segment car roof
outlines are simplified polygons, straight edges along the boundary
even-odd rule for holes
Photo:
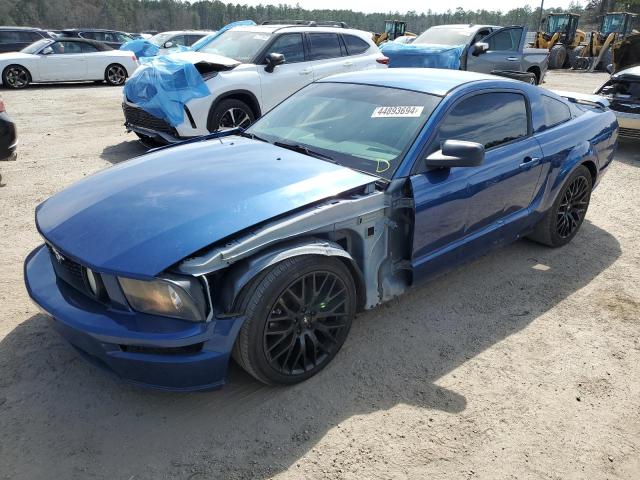
[[[324,78],[318,82],[331,82],[363,84],[377,86],[410,90],[441,96],[445,96],[448,92],[466,83],[477,81],[492,81],[509,87],[520,82],[508,78],[466,71],[444,69],[422,68],[397,68],[395,69],[362,71],[336,75]]]
[[[76,38],[60,37],[55,38],[50,40],[57,42],[62,42],[81,43],[88,44],[93,46],[102,51],[112,50],[114,49],[104,43],[105,42],[96,41],[88,39]]]
[[[66,28],[59,31],[66,32],[110,32],[127,34],[127,33],[123,31],[107,29],[91,28]]]
[[[45,32],[47,31],[37,27],[16,26],[0,26],[0,30],[13,30],[34,31]]]
[[[445,25],[439,25],[430,27],[429,30],[436,29],[456,30],[460,30],[475,31],[484,28],[502,28],[495,25],[487,25],[465,24],[447,24]]]
[[[637,66],[630,67],[620,71],[611,76],[614,78],[618,78],[624,76],[635,76],[640,77],[640,65],[635,65]]]
[[[278,24],[269,24],[267,25],[250,25],[233,27],[232,29],[238,31],[246,31],[260,33],[273,33],[277,31],[286,29],[287,32],[320,32],[343,33],[353,34],[361,36],[365,34],[370,35],[369,33],[362,30],[347,28],[328,26],[316,25],[318,26],[310,25]]]

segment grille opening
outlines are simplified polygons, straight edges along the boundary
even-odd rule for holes
[[[125,352],[132,353],[157,354],[160,355],[183,355],[196,353],[202,350],[204,343],[201,342],[196,344],[178,347],[154,347],[148,346],[126,345],[119,345],[120,349]]]
[[[177,131],[163,119],[156,117],[139,108],[133,107],[125,103],[123,106],[124,115],[127,123],[154,131],[165,133],[173,136],[177,136]]]

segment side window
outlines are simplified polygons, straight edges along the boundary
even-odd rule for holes
[[[295,63],[305,61],[302,34],[296,33],[294,34],[285,34],[278,37],[269,49],[269,53],[280,53],[284,55],[286,63]]]
[[[489,48],[490,51],[517,51],[519,47],[522,33],[522,29],[518,28],[509,28],[501,31],[488,38]]]
[[[134,39],[126,35],[119,33],[115,33],[117,34],[114,34],[117,38],[116,42],[125,43],[130,41]]]
[[[90,44],[82,43],[80,44],[82,52],[83,53],[94,53],[98,51],[98,49],[94,46]]]
[[[347,49],[348,55],[356,55],[361,54],[367,51],[371,47],[368,43],[362,39],[353,35],[343,35],[343,39],[345,43]]]
[[[185,46],[186,44],[186,39],[184,35],[177,35],[170,40],[173,42],[174,46]]]
[[[334,58],[342,56],[341,45],[337,34],[329,33],[308,33],[311,51],[311,60],[317,60]]]
[[[571,119],[571,113],[569,107],[562,102],[547,96],[541,95],[541,101],[545,115],[544,114],[545,119],[544,124],[540,129],[541,130],[552,127],[565,122]]]
[[[71,54],[82,53],[81,43],[77,42],[60,41],[52,44],[53,53],[58,54]]]
[[[99,33],[95,32],[81,32],[79,36],[83,38],[95,40],[103,40],[103,39]]]
[[[479,94],[461,101],[448,114],[439,127],[438,138],[438,149],[444,140],[453,139],[471,141],[483,144],[488,149],[527,136],[528,132],[528,118],[525,100],[523,94],[495,92]]]
[[[4,31],[0,31],[0,43],[16,43],[20,41],[19,38],[18,33],[20,32],[10,30],[6,30]]]
[[[117,42],[117,36],[114,34],[110,32],[107,32],[103,33],[104,37],[103,41],[108,42]]]
[[[187,46],[192,46],[195,42],[204,37],[204,35],[187,35],[186,38],[186,42]]]

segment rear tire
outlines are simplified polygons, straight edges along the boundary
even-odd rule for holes
[[[580,57],[585,48],[584,46],[578,46],[569,50],[568,59],[568,67],[566,68],[570,68],[574,69],[576,66],[578,57]]]
[[[548,62],[550,69],[561,69],[565,62],[567,55],[567,51],[565,45],[557,44],[551,49]]]
[[[584,220],[589,205],[592,187],[592,179],[590,171],[582,164],[567,178],[551,208],[545,214],[541,220],[536,226],[533,233],[527,236],[532,240],[554,248],[562,246],[570,242],[578,232]]]
[[[13,64],[8,66],[3,70],[2,77],[2,83],[5,88],[19,89],[27,87],[32,82],[32,78],[28,70],[22,66]]]
[[[115,86],[120,86],[124,84],[128,76],[127,71],[122,65],[118,64],[110,64],[105,70],[105,80],[108,85]]]
[[[252,110],[247,104],[240,100],[236,99],[226,99],[219,102],[211,111],[207,123],[208,130],[212,133],[217,131],[226,130],[238,127],[246,128],[254,122],[255,116]]]
[[[234,347],[233,358],[250,374],[262,382],[269,384],[293,384],[306,380],[320,371],[330,362],[340,349],[346,339],[356,311],[356,291],[353,279],[346,265],[335,257],[301,256],[282,261],[248,287],[250,291],[246,299],[246,319],[240,331]]]

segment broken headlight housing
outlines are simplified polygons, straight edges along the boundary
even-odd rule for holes
[[[196,322],[205,321],[207,317],[207,302],[202,283],[194,277],[170,276],[148,280],[139,280],[123,277],[118,277],[120,285],[131,307],[138,312],[176,318]]]

